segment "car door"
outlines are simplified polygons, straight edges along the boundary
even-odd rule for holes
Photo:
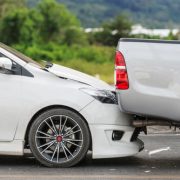
[[[17,67],[15,72],[13,73],[2,68],[0,68],[0,141],[12,141],[14,138],[17,126],[19,121],[21,117],[21,113],[23,109],[22,105],[21,92],[21,81],[22,75],[21,77],[20,72]],[[0,62],[2,61],[3,57],[6,57],[4,55],[0,53]],[[16,63],[12,61],[14,66],[16,68]],[[19,69],[20,67],[21,66],[17,66]]]

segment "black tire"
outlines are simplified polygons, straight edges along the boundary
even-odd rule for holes
[[[43,165],[49,167],[63,167],[61,168],[71,167],[79,163],[86,155],[90,145],[90,133],[87,125],[82,117],[76,113],[70,110],[62,108],[55,108],[57,109],[52,109],[45,112],[39,115],[35,120],[32,125],[30,129],[29,136],[29,143],[31,151],[36,159]],[[48,123],[53,129],[48,128]],[[59,118],[59,130],[58,127],[58,116]],[[61,131],[60,136],[56,134]],[[49,146],[50,146],[46,151],[45,149]],[[65,123],[64,128],[62,123]],[[47,144],[45,147],[43,143]],[[46,134],[42,134],[42,132],[45,133]],[[75,127],[74,129],[71,127]],[[54,128],[53,126],[54,123]]]

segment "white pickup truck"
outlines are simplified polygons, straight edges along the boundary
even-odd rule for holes
[[[180,126],[180,41],[149,40],[139,39],[120,39],[117,48],[115,62],[115,81],[119,104],[121,111],[132,114],[136,117],[133,122],[133,125],[137,127],[145,127],[149,125],[171,125]]]

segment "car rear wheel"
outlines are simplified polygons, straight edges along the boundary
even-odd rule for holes
[[[30,148],[33,154],[38,161],[42,164],[49,167],[70,167],[75,165],[81,161],[86,155],[89,148],[90,142],[90,134],[87,125],[82,117],[76,113],[70,110],[66,109],[62,109],[58,108],[59,109],[52,109],[43,113],[36,118],[30,129],[29,138],[29,142]]]

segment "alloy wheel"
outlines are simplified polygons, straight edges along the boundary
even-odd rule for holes
[[[67,162],[75,158],[79,153],[83,145],[83,135],[81,127],[78,124],[74,119],[65,115],[55,115],[47,118],[41,122],[36,131],[35,137],[35,141],[37,149],[43,158],[50,162],[57,163],[59,164]]]

